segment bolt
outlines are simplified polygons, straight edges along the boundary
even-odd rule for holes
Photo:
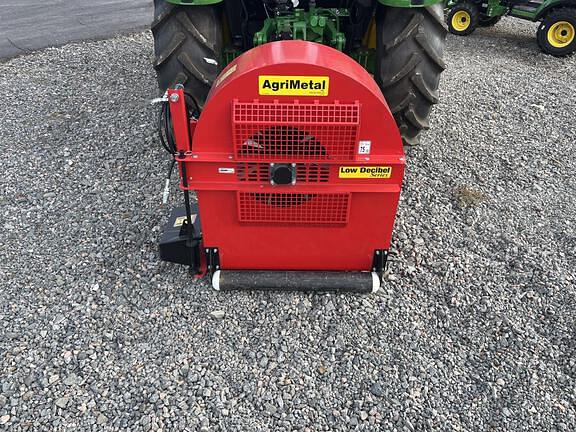
[[[174,93],[170,95],[170,101],[174,103],[178,102],[179,100],[179,95],[176,93]]]

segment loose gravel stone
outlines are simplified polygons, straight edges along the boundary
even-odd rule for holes
[[[64,379],[63,383],[66,385],[71,386],[75,384],[76,384],[77,377],[73,374],[70,375]]]
[[[223,319],[225,315],[225,311],[221,310],[217,310],[210,313],[210,314],[213,318],[218,319]]]
[[[536,24],[506,18],[494,28],[480,29],[468,38],[449,37],[440,100],[420,147],[408,149],[407,173],[390,254],[391,266],[382,291],[372,296],[218,292],[190,277],[186,269],[158,261],[157,242],[169,210],[160,203],[168,159],[160,147],[156,132],[157,109],[148,102],[158,94],[151,62],[152,40],[147,33],[50,49],[0,63],[0,298],[0,419],[11,431],[302,430],[468,430],[572,431],[576,429],[576,201],[576,127],[576,56],[560,59],[540,54],[534,38]],[[174,179],[170,206],[181,202]],[[210,311],[226,311],[225,319],[214,319]]]
[[[64,409],[67,407],[69,400],[69,398],[67,397],[60,397],[62,398],[58,398],[55,403],[57,407]]]
[[[381,385],[377,383],[376,383],[371,386],[370,391],[374,396],[381,397],[385,395],[384,391]]]

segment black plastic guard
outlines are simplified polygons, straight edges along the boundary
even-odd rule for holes
[[[191,203],[192,226],[188,226],[185,206],[173,208],[168,221],[164,228],[159,244],[159,251],[161,260],[174,263],[188,265],[191,269],[197,273],[200,269],[200,255],[201,229],[197,204]]]

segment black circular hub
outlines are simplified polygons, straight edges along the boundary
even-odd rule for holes
[[[271,179],[272,183],[278,185],[287,185],[292,183],[295,178],[295,167],[289,164],[273,164],[270,169]]]

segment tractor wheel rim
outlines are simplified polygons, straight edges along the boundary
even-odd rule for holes
[[[576,30],[574,26],[570,23],[566,21],[560,21],[553,24],[549,29],[547,35],[548,41],[553,47],[558,48],[564,48],[570,45],[574,40],[576,36]]]
[[[470,26],[471,18],[469,13],[465,11],[457,11],[453,16],[451,22],[453,28],[457,31],[462,31],[466,30]]]

